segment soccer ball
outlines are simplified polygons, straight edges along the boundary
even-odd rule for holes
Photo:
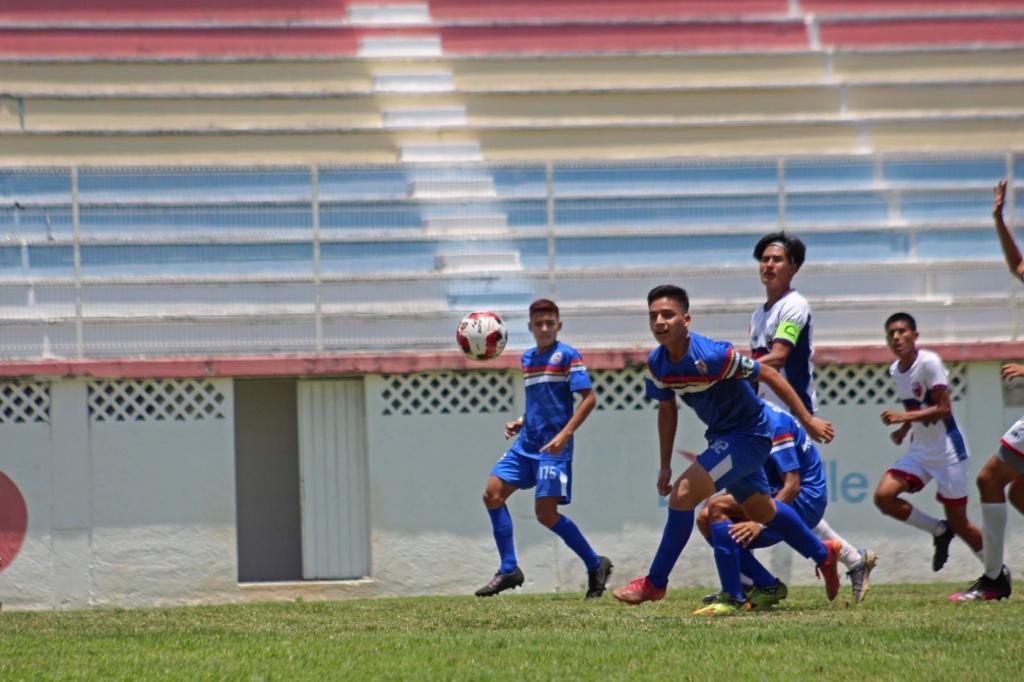
[[[508,338],[508,333],[504,322],[498,314],[488,311],[471,312],[463,318],[456,331],[456,339],[461,350],[465,356],[472,360],[481,361],[494,359],[500,356],[506,345]]]

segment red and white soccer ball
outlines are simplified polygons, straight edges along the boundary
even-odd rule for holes
[[[467,314],[460,323],[456,332],[456,339],[463,354],[470,359],[478,361],[490,360],[499,357],[505,348],[508,338],[508,333],[505,323],[498,314],[488,311],[479,311]]]

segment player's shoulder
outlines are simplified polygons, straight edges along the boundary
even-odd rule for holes
[[[780,314],[800,314],[809,315],[811,309],[809,301],[798,291],[794,289],[786,293],[773,307],[773,312]]]

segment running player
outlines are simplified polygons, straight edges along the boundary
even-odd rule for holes
[[[771,451],[771,420],[767,407],[756,395],[749,382],[759,380],[768,384],[801,421],[812,438],[828,443],[833,437],[832,424],[811,415],[785,380],[775,370],[738,354],[731,345],[690,332],[689,300],[685,290],[673,285],[660,285],[648,293],[649,326],[659,345],[648,356],[647,396],[658,401],[658,424],[660,469],[656,484],[659,494],[668,496],[668,516],[659,546],[647,575],[638,578],[612,592],[619,601],[633,605],[664,598],[670,573],[688,540],[693,528],[696,507],[717,490],[728,489],[750,519],[765,524],[806,557],[814,559],[819,576],[824,576],[827,596],[831,601],[838,592],[838,543],[818,540],[789,505],[772,500],[763,466]],[[672,483],[671,461],[678,422],[678,395],[706,425],[708,448]],[[748,602],[725,597],[721,613],[749,608]],[[725,587],[730,596],[735,590],[730,586]]]
[[[529,306],[529,327],[537,345],[523,353],[521,362],[524,374],[525,396],[525,415],[505,424],[505,438],[519,437],[492,469],[482,499],[489,515],[501,563],[497,572],[488,584],[476,591],[476,596],[487,597],[522,585],[525,579],[515,552],[512,521],[505,501],[517,490],[535,487],[535,512],[537,520],[556,534],[580,557],[588,571],[587,599],[603,595],[613,565],[609,559],[596,553],[571,519],[559,513],[558,507],[571,502],[573,435],[597,404],[588,372],[578,351],[556,339],[562,326],[558,305],[547,299],[538,299]],[[583,400],[574,408],[574,393],[579,393]]]
[[[765,235],[755,246],[753,256],[758,261],[761,281],[765,288],[766,301],[753,311],[750,328],[751,353],[755,359],[774,368],[787,379],[809,412],[816,413],[817,402],[813,376],[813,317],[809,302],[791,284],[805,259],[806,247],[800,239],[782,231]],[[855,603],[861,602],[868,592],[870,575],[879,558],[873,550],[856,548],[832,529],[823,517],[812,529],[820,538],[837,540],[841,544],[840,561],[846,566]],[[769,387],[761,384],[758,393],[764,400],[784,409],[784,405]]]
[[[782,538],[762,524],[749,520],[733,496],[727,493],[712,497],[698,515],[697,524],[703,535],[711,539],[723,587],[730,584],[734,589],[740,581],[740,573],[751,581],[749,589],[744,586],[743,591],[754,609],[765,609],[786,598],[788,587],[767,570],[753,555],[752,550],[776,545]],[[773,423],[771,457],[764,463],[771,494],[775,500],[790,504],[808,527],[813,528],[822,517],[827,504],[827,486],[818,450],[804,430],[789,414],[769,404],[770,414]],[[723,611],[722,600],[717,593],[703,598],[708,606],[694,613],[702,615],[715,615]],[[741,600],[744,594],[727,594],[734,600]],[[723,570],[729,573],[722,577]]]
[[[886,342],[896,358],[888,370],[894,381],[897,396],[904,406],[905,411],[885,410],[880,414],[883,424],[900,426],[889,435],[894,444],[901,445],[909,433],[911,437],[909,449],[883,476],[874,493],[874,503],[885,514],[931,534],[934,546],[932,569],[937,572],[946,564],[953,535],[960,536],[981,561],[982,539],[981,531],[967,519],[968,483],[968,453],[966,444],[953,417],[946,370],[940,357],[932,351],[917,348],[918,333],[915,319],[907,313],[896,312],[885,321]],[[900,495],[921,491],[933,479],[937,482],[937,499],[945,509],[945,521],[935,518],[914,506]]]
[[[1007,496],[1018,511],[1024,514],[1024,416],[1002,436],[998,450],[986,463],[978,474],[977,483],[981,498],[984,568],[983,574],[965,590],[954,594],[949,598],[954,601],[997,600],[1008,598],[1012,591],[1010,572],[1003,563],[1007,517]],[[1016,278],[1024,280],[1024,259],[1003,217],[1007,186],[1007,180],[1002,180],[996,185],[993,209],[993,217],[1007,265]],[[1002,377],[1007,380],[1024,377],[1024,365],[1009,363],[1002,367]]]

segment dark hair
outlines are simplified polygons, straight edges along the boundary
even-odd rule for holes
[[[905,312],[896,312],[889,316],[886,321],[883,328],[887,331],[890,325],[896,322],[906,322],[911,331],[917,331],[916,322],[914,318],[909,314]]]
[[[647,299],[648,305],[661,298],[668,298],[678,302],[683,312],[688,312],[689,306],[689,299],[686,291],[678,286],[670,284],[665,284],[654,287],[648,294]]]
[[[529,307],[529,315],[532,315],[536,313],[554,313],[556,317],[560,317],[560,312],[558,306],[554,302],[549,299],[542,298],[533,301]]]
[[[788,235],[783,231],[769,234],[760,239],[754,249],[753,253],[754,259],[760,261],[766,248],[771,245],[777,244],[783,247],[790,262],[794,264],[798,271],[805,259],[806,251],[806,247],[800,239],[794,236]]]

